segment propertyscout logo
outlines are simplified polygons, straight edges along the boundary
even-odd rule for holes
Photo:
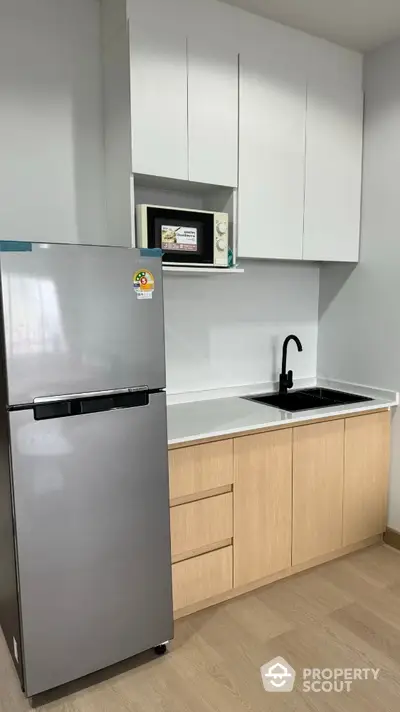
[[[271,692],[292,692],[296,676],[295,670],[281,657],[277,657],[272,660],[261,667],[262,682],[266,691]]]
[[[348,692],[352,689],[352,685],[354,681],[378,680],[380,668],[305,668],[301,670],[300,689],[304,692]],[[276,657],[261,667],[261,676],[264,689],[268,692],[289,692],[293,690],[296,677],[296,672],[284,658]]]

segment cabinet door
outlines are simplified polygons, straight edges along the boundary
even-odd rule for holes
[[[189,152],[189,180],[232,187],[237,187],[238,139],[238,54],[232,50],[226,49],[219,44],[211,41],[207,42],[203,36],[201,40],[194,37],[189,37],[188,44],[188,118]]]
[[[363,105],[363,94],[359,87],[341,85],[339,77],[335,82],[326,78],[323,82],[311,81],[308,87],[306,133],[306,175],[303,258],[309,260],[344,261],[357,261],[359,254],[362,165]]]
[[[238,587],[263,578],[289,567],[291,562],[292,476],[292,429],[286,429],[234,439],[234,586]]]
[[[252,258],[302,259],[303,229],[306,93],[306,80],[298,71],[295,64],[280,62],[278,57],[240,55],[239,175],[239,256]]]
[[[293,440],[293,534],[292,565],[300,564],[340,548],[342,544],[343,464],[344,432],[344,420],[336,420],[294,428]]]
[[[188,179],[187,150],[187,51],[185,34],[168,26],[162,27],[154,23],[150,26],[142,25],[132,22],[130,32],[131,47],[130,51],[131,67],[131,95],[133,134],[133,172],[179,179]]]
[[[345,421],[345,472],[344,476],[343,545],[351,544],[381,533],[385,530],[387,514],[387,495],[390,448],[390,411],[349,418]]]

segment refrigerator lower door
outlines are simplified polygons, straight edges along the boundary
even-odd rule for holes
[[[31,410],[10,412],[10,421],[20,593],[25,692],[31,696],[122,660],[171,639],[173,635],[166,416],[166,393],[151,394],[149,406],[46,420],[35,421]]]
[[[1,292],[8,386],[8,405],[29,404],[36,398],[141,386],[156,390],[165,388],[165,360],[162,267],[160,258],[142,256],[141,251],[136,249],[57,245],[33,245],[30,252],[0,252]]]

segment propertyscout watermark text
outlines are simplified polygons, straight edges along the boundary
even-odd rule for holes
[[[380,669],[368,668],[305,668],[303,671],[303,676],[302,691],[307,692],[349,692],[354,681],[371,679],[378,680]]]
[[[305,692],[350,692],[355,681],[378,680],[380,668],[304,668],[301,673],[302,677],[300,689]],[[269,692],[292,692],[296,678],[296,672],[284,658],[278,656],[261,667],[261,676],[264,689]]]

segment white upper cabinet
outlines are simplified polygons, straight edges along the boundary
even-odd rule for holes
[[[197,38],[189,34],[188,41],[188,137],[189,159],[189,180],[198,182],[236,187],[238,166],[238,53],[228,48],[224,48],[221,43],[210,41],[210,37]]]
[[[307,107],[306,175],[303,258],[309,260],[334,261],[357,261],[359,256],[361,187],[362,183],[362,150],[363,96],[360,83],[347,85],[340,77],[332,78],[328,75],[322,79],[309,81]]]
[[[358,54],[304,35],[295,42],[295,34],[285,37],[286,46],[280,47],[277,38],[284,29],[273,28],[262,51],[240,52],[239,204],[239,255],[243,257],[291,259],[322,261],[357,261],[359,253],[363,118],[362,59]]]
[[[131,90],[133,146],[132,144],[133,172],[158,176],[233,187],[237,187],[238,136],[238,53],[224,47],[208,38],[197,38],[196,33],[186,32],[161,23],[137,23],[131,20]]]
[[[131,100],[132,122],[132,159],[133,172],[178,179],[188,179],[187,75],[187,41],[185,33],[171,27],[155,23],[143,24],[134,19],[130,23]]]
[[[251,258],[302,259],[304,195],[306,96],[306,80],[294,59],[287,55],[283,58],[271,51],[241,52],[240,59],[239,175],[239,256]]]
[[[363,118],[362,55],[212,0],[102,0],[108,4],[109,27],[121,24],[124,18],[123,5],[126,1],[130,30],[130,59],[132,159],[132,172],[237,189],[237,210],[238,256],[252,258],[327,261],[358,261],[359,249]],[[124,164],[124,205],[131,211]],[[113,139],[120,128],[117,120],[108,135]],[[118,203],[116,199],[114,213],[118,216]],[[109,185],[115,184],[111,171]],[[113,160],[116,172],[120,161]]]

